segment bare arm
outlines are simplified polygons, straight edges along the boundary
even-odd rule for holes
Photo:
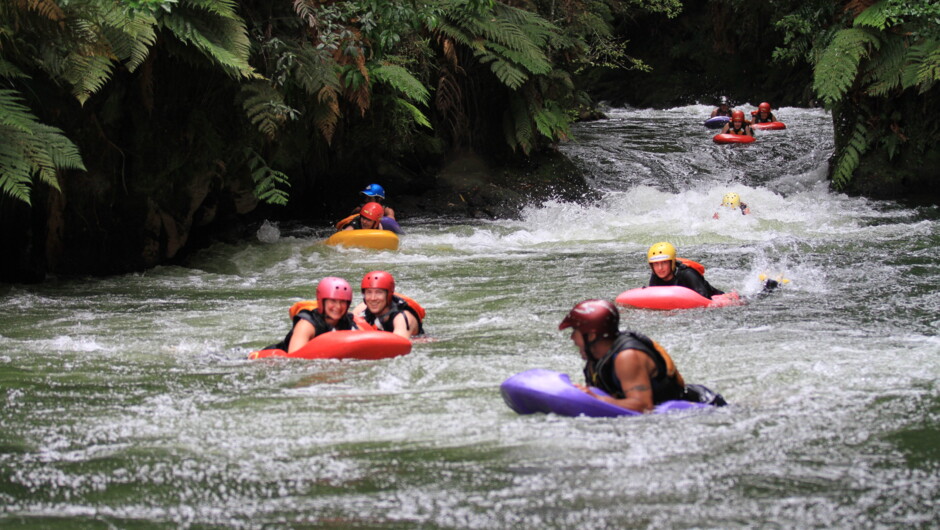
[[[614,370],[624,392],[625,397],[621,399],[605,396],[600,396],[588,391],[592,395],[603,401],[631,410],[642,412],[647,412],[653,409],[653,396],[649,374],[651,368],[652,360],[641,351],[633,349],[621,351],[615,361]]]
[[[394,328],[392,332],[405,338],[410,338],[417,333],[418,328],[417,323],[412,316],[405,311],[404,311],[395,316],[393,323]]]
[[[299,349],[316,336],[316,331],[313,325],[307,320],[300,319],[294,326],[290,342],[288,346],[288,353],[291,353]]]

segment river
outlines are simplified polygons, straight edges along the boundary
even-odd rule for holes
[[[940,212],[935,208],[856,198],[829,191],[824,172],[833,148],[830,117],[821,109],[776,109],[788,130],[762,133],[748,146],[716,146],[701,123],[710,108],[695,105],[663,111],[610,108],[607,119],[575,126],[576,140],[561,148],[588,171],[601,198],[584,204],[551,201],[525,210],[520,220],[441,222],[401,215],[406,234],[397,253],[324,248],[325,227],[263,225],[254,241],[209,247],[186,264],[108,278],[54,279],[40,286],[0,286],[0,525],[40,527],[583,528],[830,528],[937,527],[940,493]],[[687,381],[705,384],[723,394],[731,406],[713,411],[607,419],[517,415],[503,403],[497,388],[508,376],[535,367],[567,372],[580,381],[581,359],[559,322],[574,303],[587,298],[609,298],[647,281],[646,248],[661,239],[675,243],[680,255],[703,263],[713,286],[751,296],[760,289],[760,273],[788,278],[786,286],[745,306],[671,312],[623,309],[622,325],[649,335],[668,348]],[[405,356],[383,361],[246,360],[247,353],[284,337],[290,303],[312,296],[317,279],[336,274],[354,283],[374,268],[393,272],[399,290],[425,305],[430,336]],[[738,192],[753,214],[712,216],[727,191]]]

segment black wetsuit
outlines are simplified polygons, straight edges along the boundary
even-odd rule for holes
[[[655,367],[655,373],[650,375],[650,380],[654,405],[671,400],[680,400],[705,403],[717,406],[727,405],[721,395],[713,392],[702,385],[686,385],[684,381],[665,350],[644,335],[634,332],[621,332],[615,340],[610,350],[599,360],[587,363],[584,370],[585,380],[591,385],[601,389],[617,399],[622,399],[626,396],[615,373],[615,362],[617,355],[624,350],[635,349],[643,352],[653,360]]]
[[[294,316],[291,329],[286,336],[280,343],[270,346],[264,349],[278,349],[287,351],[294,331],[294,327],[299,320],[305,320],[312,324],[315,330],[315,336],[334,330],[347,330],[356,329],[353,319],[353,315],[348,313],[341,318],[335,327],[331,327],[325,320],[323,316],[318,312],[307,310],[301,310]]]
[[[417,323],[419,335],[424,333],[422,322],[420,317],[415,309],[410,306],[407,301],[397,296],[393,296],[390,311],[381,318],[374,314],[366,308],[361,314],[368,323],[376,326],[378,330],[392,332],[394,329],[394,319],[402,312],[407,311],[412,314]]]
[[[679,263],[675,272],[673,279],[667,282],[661,279],[654,273],[650,276],[649,286],[671,286],[676,285],[688,288],[695,291],[706,298],[710,298],[715,295],[724,294],[723,292],[711,286],[698,271],[683,264]]]
[[[774,113],[768,113],[768,117],[765,119],[760,118],[760,112],[752,118],[752,123],[765,123],[776,122],[777,120],[773,114]]]

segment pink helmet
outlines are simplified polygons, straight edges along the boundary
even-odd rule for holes
[[[347,281],[338,277],[325,277],[317,284],[316,295],[318,311],[323,314],[325,310],[325,299],[334,299],[343,301],[352,302],[352,293],[351,288]]]
[[[584,334],[591,333],[597,333],[599,338],[606,338],[616,336],[618,332],[619,320],[619,311],[613,303],[605,300],[591,299],[576,304],[559,325],[559,331],[570,327]]]
[[[361,287],[363,294],[366,288],[375,288],[387,290],[387,298],[386,303],[390,305],[395,287],[395,281],[393,277],[390,273],[383,271],[373,271],[366,274],[363,278],[361,283]]]

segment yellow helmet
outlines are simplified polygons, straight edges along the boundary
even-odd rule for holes
[[[648,263],[652,264],[653,263],[663,261],[672,261],[674,271],[676,267],[676,250],[674,246],[667,242],[659,242],[650,247],[647,254]]]
[[[722,202],[722,206],[728,207],[734,209],[739,207],[741,202],[738,193],[731,192],[726,194],[723,198]]]

